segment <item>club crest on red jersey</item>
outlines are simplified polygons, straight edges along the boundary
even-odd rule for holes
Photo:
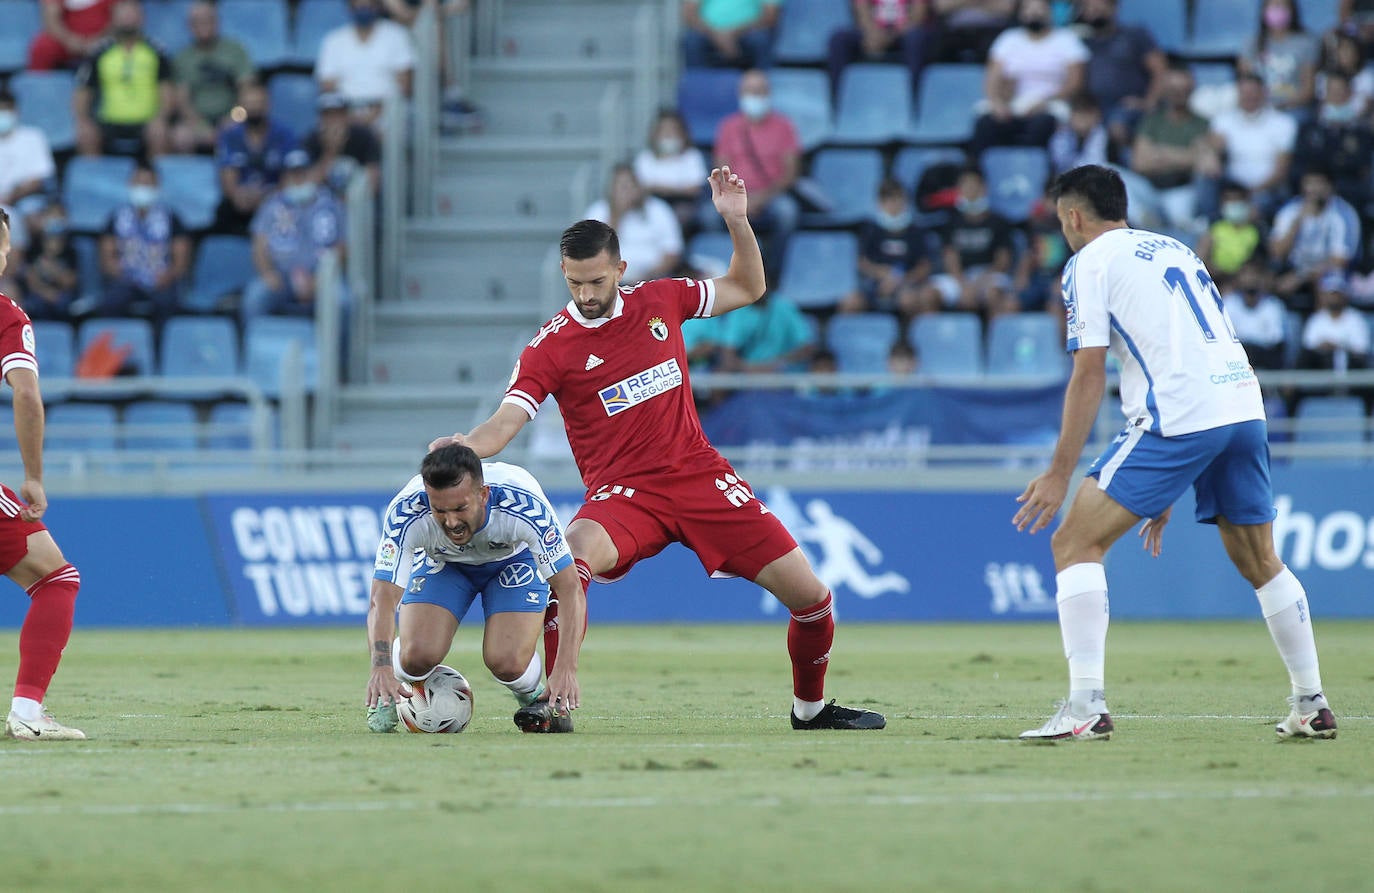
[[[667,326],[661,317],[653,317],[648,322],[649,331],[656,340],[663,342],[667,340],[669,332]]]

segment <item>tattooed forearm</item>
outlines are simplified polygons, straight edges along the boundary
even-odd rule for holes
[[[373,667],[388,667],[392,665],[392,645],[391,641],[377,640],[373,646]]]

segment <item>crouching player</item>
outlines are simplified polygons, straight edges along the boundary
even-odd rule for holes
[[[373,663],[366,696],[370,729],[385,732],[396,726],[395,702],[402,696],[401,683],[420,685],[449,652],[462,617],[480,594],[485,618],[482,659],[497,681],[511,690],[520,706],[513,719],[524,732],[572,732],[570,711],[580,706],[576,670],[581,643],[564,643],[543,685],[544,670],[537,646],[551,589],[566,617],[570,608],[580,629],[585,613],[584,594],[560,523],[537,481],[524,469],[504,463],[485,463],[467,446],[451,445],[428,453],[417,475],[398,494],[388,508],[375,563],[367,628]],[[399,605],[399,638],[393,650]]]

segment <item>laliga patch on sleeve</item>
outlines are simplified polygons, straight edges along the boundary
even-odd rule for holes
[[[22,327],[21,336],[23,349],[31,355],[35,353],[35,337],[33,328],[31,324],[26,324]]]
[[[378,569],[385,570],[395,570],[399,554],[399,548],[393,540],[388,539],[383,541],[379,548],[376,563]]]
[[[560,536],[560,532],[557,526],[551,526],[543,535],[542,539],[545,546],[550,548],[555,546],[559,542]]]

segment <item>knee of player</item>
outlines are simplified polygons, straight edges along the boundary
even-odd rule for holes
[[[488,669],[496,679],[503,682],[517,679],[526,669],[530,661],[528,655],[522,660],[520,655],[512,651],[508,653],[485,655],[484,661]]]
[[[406,675],[414,677],[422,676],[427,673],[441,662],[444,656],[430,654],[421,649],[408,648],[403,644],[399,658],[399,664],[401,669]]]

